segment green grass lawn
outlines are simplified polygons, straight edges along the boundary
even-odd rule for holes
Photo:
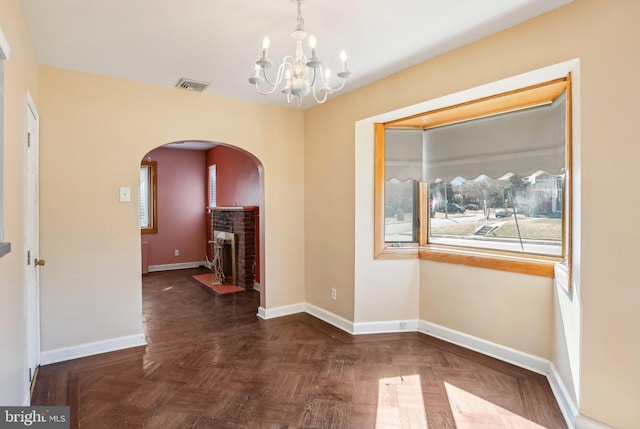
[[[475,236],[474,233],[480,227],[485,225],[498,225],[500,226],[487,236],[487,238],[501,238],[518,239],[518,232],[516,224],[516,217],[512,216],[507,218],[491,218],[485,221],[484,219],[476,222],[464,222],[461,220],[466,215],[449,215],[449,222],[445,225],[432,228],[431,233],[436,236],[447,235],[451,236],[468,237],[472,236],[479,238],[483,236]],[[540,218],[532,218],[519,215],[517,219],[521,234],[523,239],[532,240],[550,240],[561,241],[562,237],[562,219]],[[385,219],[387,224],[392,224],[398,222],[398,218],[394,217]],[[411,214],[405,214],[404,222],[410,222],[412,218]],[[444,218],[444,214],[438,212],[435,216],[441,219]]]
[[[455,219],[452,219],[451,223],[444,226],[434,227],[431,232],[434,235],[444,235],[471,236],[480,227],[484,225],[494,225],[498,224],[501,225],[486,237],[507,238],[518,238],[518,232],[516,224],[516,218],[512,216],[508,218],[495,219],[493,218],[486,221],[482,221],[469,223],[455,223]],[[518,216],[518,223],[520,230],[523,239],[538,240],[555,240],[560,241],[562,237],[562,219],[534,218],[523,217]]]

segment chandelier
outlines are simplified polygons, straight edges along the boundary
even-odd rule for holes
[[[283,84],[281,91],[287,98],[287,102],[291,103],[292,99],[297,97],[299,106],[301,106],[302,98],[311,92],[318,103],[324,103],[329,95],[342,89],[351,74],[347,67],[347,56],[343,50],[340,55],[343,69],[336,74],[342,80],[335,88],[330,85],[331,72],[328,68],[324,69],[316,51],[316,40],[314,36],[309,36],[309,45],[312,55],[308,58],[305,54],[303,48],[303,42],[307,37],[301,12],[301,0],[297,0],[297,24],[291,34],[292,38],[296,41],[296,47],[295,56],[285,56],[282,62],[278,67],[274,81],[267,74],[267,69],[274,65],[268,57],[268,51],[270,44],[269,38],[265,37],[262,48],[262,56],[256,61],[253,75],[249,78],[249,82],[254,85],[258,93],[265,95],[271,94]]]

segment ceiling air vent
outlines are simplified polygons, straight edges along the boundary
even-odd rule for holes
[[[174,87],[192,91],[196,91],[201,92],[210,85],[209,83],[183,78],[181,78]]]

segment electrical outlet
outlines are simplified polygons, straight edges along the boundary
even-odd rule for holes
[[[174,256],[179,256],[180,253],[178,249],[177,248],[174,252]]]
[[[332,300],[336,300],[337,295],[336,290],[337,289],[333,288],[331,290],[331,298]]]
[[[400,323],[399,321],[399,329],[404,330],[408,329],[407,328],[406,323],[405,321],[401,321]]]

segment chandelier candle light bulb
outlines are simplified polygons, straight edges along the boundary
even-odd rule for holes
[[[268,56],[268,50],[271,42],[267,36],[263,41],[262,48],[262,56],[256,61],[253,74],[249,78],[250,84],[254,85],[257,92],[263,95],[272,94],[284,82],[281,92],[287,96],[287,100],[289,104],[294,97],[298,99],[298,106],[302,105],[302,98],[311,92],[317,103],[324,103],[329,95],[342,89],[351,74],[347,67],[345,51],[341,51],[342,70],[336,75],[342,80],[335,88],[330,85],[330,69],[324,69],[321,61],[317,56],[317,39],[313,36],[309,36],[310,58],[305,55],[302,43],[307,37],[301,12],[301,0],[296,0],[298,9],[297,24],[291,35],[296,42],[295,56],[286,56],[278,67],[274,81],[267,74],[266,69],[273,65]]]

